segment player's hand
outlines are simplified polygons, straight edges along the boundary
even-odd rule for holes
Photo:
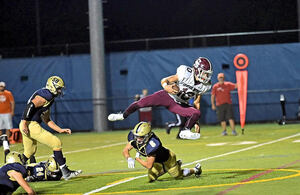
[[[134,168],[135,166],[135,160],[130,157],[127,159],[128,163],[128,168]]]
[[[63,130],[59,133],[64,133],[71,134],[71,132],[72,134],[71,129],[61,129]]]
[[[173,85],[166,85],[164,88],[164,90],[168,92],[169,93],[173,94],[177,94],[179,91],[179,89],[176,84],[171,84]]]
[[[22,132],[26,135],[30,134],[29,133],[29,130],[27,124],[26,126],[26,122],[21,122],[21,123],[20,127]]]
[[[140,153],[138,152],[136,152],[135,159],[138,158],[140,158]]]

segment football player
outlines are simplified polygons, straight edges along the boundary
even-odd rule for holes
[[[53,157],[50,157],[47,161],[43,161],[38,163],[33,163],[26,165],[27,170],[28,172],[28,176],[26,177],[26,181],[30,182],[41,181],[57,181],[61,179],[62,175],[62,173],[60,169],[59,170],[59,166]]]
[[[179,136],[184,139],[200,139],[200,133],[192,133],[191,128],[193,127],[200,117],[200,102],[201,96],[206,92],[211,89],[211,78],[213,71],[211,63],[208,59],[203,57],[199,57],[194,63],[193,67],[182,65],[177,68],[177,73],[168,77],[162,79],[161,84],[164,90],[161,90],[151,95],[145,97],[140,100],[133,103],[122,113],[113,113],[108,116],[108,120],[113,121],[122,120],[128,117],[132,113],[140,108],[152,106],[163,106],[172,112],[188,118],[184,126],[184,129],[180,132]],[[189,101],[191,98],[195,98],[194,103],[194,107],[189,106]]]
[[[27,175],[27,171],[21,160],[21,154],[16,152],[11,152],[6,156],[6,160],[8,162],[3,166],[0,169],[0,193],[1,195],[12,194],[20,185],[29,195],[34,195],[35,193],[33,190],[25,180],[25,179]]]
[[[150,183],[158,179],[158,177],[168,172],[170,175],[176,179],[181,179],[181,178],[195,174],[196,178],[200,176],[202,172],[201,166],[198,162],[194,168],[186,168],[182,169],[181,166],[182,162],[180,160],[176,160],[176,156],[173,152],[166,148],[162,146],[160,139],[152,132],[150,123],[144,122],[140,122],[135,126],[133,130],[129,132],[128,137],[128,144],[124,147],[123,152],[124,157],[127,159],[128,164],[128,168],[135,168],[135,161],[139,162],[143,166],[148,169],[148,178]],[[136,152],[135,160],[131,157],[129,151],[134,148]],[[140,155],[146,157],[146,160],[141,160]]]
[[[50,115],[50,107],[54,102],[55,98],[63,94],[63,90],[65,86],[63,81],[60,77],[56,76],[52,76],[47,80],[46,87],[35,91],[28,101],[26,109],[24,111],[19,127],[23,136],[24,152],[22,156],[23,162],[24,163],[32,156],[34,155],[37,149],[37,142],[44,144],[51,148],[53,151],[55,161],[58,163],[63,175],[63,179],[67,180],[78,175],[83,171],[79,170],[75,171],[70,170],[66,165],[65,159],[62,153],[62,144],[59,138],[43,128],[40,124],[42,121],[46,124],[52,129],[60,133],[64,133],[71,134],[71,130],[67,128],[62,128],[58,126],[55,122],[51,120]]]

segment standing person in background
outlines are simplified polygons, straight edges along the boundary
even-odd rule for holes
[[[143,121],[151,123],[152,121],[152,107],[143,107],[145,108],[140,108],[139,111],[139,120],[140,122]],[[142,94],[136,94],[135,97],[135,101],[138,101],[143,98],[147,96],[148,96],[148,89],[143,89],[142,92]]]
[[[0,139],[1,143],[0,144],[1,146],[3,141],[8,141],[8,137],[10,136],[10,132],[9,130],[13,128],[12,122],[12,118],[14,115],[15,103],[14,98],[11,92],[5,89],[6,85],[4,81],[0,82],[0,131]]]
[[[237,135],[237,133],[235,129],[235,125],[233,112],[232,103],[230,92],[236,89],[237,88],[237,84],[230,82],[224,82],[225,78],[224,73],[219,73],[218,76],[218,83],[214,84],[211,93],[211,100],[212,110],[216,110],[218,119],[220,121],[222,129],[222,135],[224,136],[228,135],[227,133],[226,126],[226,122],[228,119],[232,132],[233,135]],[[215,101],[216,99],[216,103],[215,105]]]

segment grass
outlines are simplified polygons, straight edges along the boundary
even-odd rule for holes
[[[193,167],[197,161],[202,161],[203,173],[200,178],[192,176],[179,180],[175,180],[166,174],[153,183],[147,183],[147,176],[143,177],[117,185],[99,192],[96,194],[133,194],[137,193],[156,194],[219,194],[300,194],[299,188],[300,180],[300,142],[293,141],[300,140],[300,124],[280,126],[276,124],[251,124],[246,126],[245,135],[231,136],[220,136],[221,131],[219,126],[202,126],[201,131],[201,138],[197,140],[176,140],[177,129],[173,129],[170,135],[167,135],[163,129],[157,129],[153,130],[160,138],[164,146],[176,153],[178,159],[182,159],[184,167]],[[99,133],[75,133],[71,135],[58,135],[63,143],[63,151],[67,159],[67,163],[71,169],[83,169],[83,175],[68,181],[52,181],[29,183],[39,194],[71,194],[75,193],[79,194],[86,193],[99,188],[140,176],[146,175],[147,171],[137,163],[135,169],[128,169],[126,160],[122,157],[122,150],[127,140],[128,130]],[[53,151],[40,143],[37,153],[38,161],[45,160]],[[22,152],[22,144],[12,145],[11,150]],[[299,136],[278,141],[280,139],[289,136],[299,134]],[[208,144],[223,143],[223,146],[208,146]],[[241,145],[240,143],[250,141],[254,143]],[[19,188],[16,194],[25,192]],[[247,179],[251,183],[240,183]],[[4,159],[2,153],[0,159]],[[241,128],[237,127],[238,133]],[[252,147],[247,150],[241,149]],[[260,144],[260,147],[253,147]]]

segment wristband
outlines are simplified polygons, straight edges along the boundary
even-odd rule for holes
[[[169,85],[165,82],[162,84],[163,89],[164,87],[165,89],[165,86]]]

